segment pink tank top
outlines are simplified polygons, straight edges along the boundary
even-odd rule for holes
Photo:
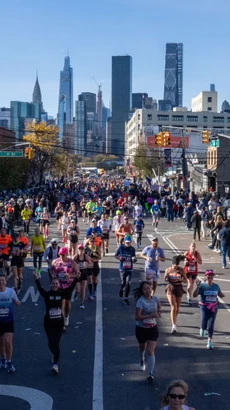
[[[70,286],[70,285],[73,281],[73,276],[71,279],[71,275],[72,277],[74,273],[73,263],[72,259],[68,258],[66,262],[62,261],[62,259],[60,258],[58,258],[55,263],[55,267],[54,265],[55,270],[54,273],[57,279],[59,280],[60,284],[60,288],[64,289]]]

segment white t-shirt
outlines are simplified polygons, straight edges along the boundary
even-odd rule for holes
[[[110,221],[108,220],[101,220],[98,222],[98,226],[100,227],[102,234],[106,234],[109,233],[110,227]]]
[[[158,309],[159,298],[155,296],[152,296],[150,300],[146,299],[143,295],[137,300],[136,307],[136,308],[140,308],[142,310],[141,314],[146,315],[153,313],[157,313]],[[146,328],[153,327],[157,324],[156,319],[157,318],[152,318],[150,319],[145,319],[140,321],[136,321],[136,325],[140,327]]]

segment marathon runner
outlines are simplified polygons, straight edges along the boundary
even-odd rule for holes
[[[157,200],[154,200],[154,204],[151,207],[150,212],[152,215],[152,226],[155,226],[155,230],[157,230],[159,222],[160,216],[160,205],[159,205]]]
[[[13,342],[14,326],[14,322],[13,305],[19,306],[20,302],[14,290],[11,288],[6,287],[6,280],[5,276],[0,276],[0,352],[1,356],[0,369],[7,369],[8,373],[14,373],[16,369],[12,363]]]
[[[97,246],[96,239],[99,239],[101,242],[101,239],[96,237],[96,231],[88,240],[85,248],[85,252],[90,258],[92,260],[93,266],[88,268],[88,280],[89,292],[90,290],[90,284],[94,285],[93,286],[93,291],[92,296],[96,298],[96,293],[98,281],[98,276],[100,272],[100,269],[99,262],[101,259],[101,246]]]
[[[2,261],[3,269],[4,270],[6,270],[6,275],[9,276],[10,272],[9,263],[8,265],[10,253],[12,245],[12,237],[6,233],[6,228],[3,227],[1,230],[0,239],[0,257]]]
[[[52,359],[51,358],[53,365],[51,371],[55,374],[59,374],[59,366],[58,366],[60,355],[60,342],[63,332],[64,327],[63,306],[63,301],[65,301],[69,294],[72,294],[72,292],[79,276],[77,272],[72,282],[65,289],[61,289],[58,279],[53,278],[51,282],[51,288],[48,292],[41,286],[38,275],[34,273],[35,282],[39,292],[44,299],[46,308],[46,312],[44,318],[44,327],[48,340],[48,344]]]
[[[101,232],[102,248],[103,256],[105,256],[105,253],[108,253],[109,240],[110,222],[106,217],[105,214],[102,214],[101,218],[98,223],[99,228],[100,226]]]
[[[35,231],[35,235],[32,236],[31,241],[31,255],[33,255],[33,266],[35,270],[39,277],[41,275],[42,261],[45,249],[45,243],[43,235],[41,233],[39,228],[36,228]]]
[[[65,247],[61,247],[59,251],[59,257],[52,262],[52,269],[51,271],[52,277],[58,279],[60,285],[60,289],[66,290],[74,280],[75,275],[79,275],[77,276],[80,277],[80,272],[76,263],[72,259],[68,257],[68,249]],[[69,325],[69,316],[71,308],[71,302],[72,290],[67,290],[65,293],[63,310],[64,314],[64,328]]]
[[[92,262],[90,257],[84,252],[84,246],[83,244],[79,244],[77,248],[78,248],[77,254],[74,256],[73,260],[76,262],[81,274],[81,276],[77,279],[76,290],[76,295],[80,294],[81,304],[80,302],[80,307],[81,309],[85,309],[84,302],[85,302],[85,298],[86,288],[88,277],[88,269],[92,266]],[[90,297],[91,301],[93,299],[92,292],[92,288],[91,290]]]
[[[186,273],[188,285],[187,292],[187,301],[190,306],[192,306],[192,300],[191,300],[193,292],[194,283],[197,277],[198,273],[198,264],[202,264],[202,259],[200,254],[196,249],[196,244],[193,240],[190,246],[189,251],[188,251],[183,255],[186,257],[185,261],[184,272]]]
[[[157,282],[160,276],[160,272],[159,261],[163,262],[166,260],[163,249],[158,246],[159,242],[158,238],[153,236],[152,240],[152,244],[144,248],[140,256],[144,259],[145,259],[145,269],[146,281],[148,281],[152,286],[154,291],[155,291],[157,286]]]
[[[119,260],[120,261],[119,265],[119,269],[121,282],[121,288],[120,286],[119,296],[124,298],[123,302],[126,306],[130,306],[129,297],[131,281],[133,270],[133,263],[136,262],[136,256],[135,249],[131,244],[131,240],[132,242],[131,236],[127,234],[124,238],[124,244],[121,244],[118,248],[115,254],[115,258]]]
[[[136,233],[137,243],[137,247],[138,249],[141,245],[143,230],[145,226],[144,221],[142,220],[140,215],[137,215],[134,221],[134,232]]]
[[[19,293],[22,287],[22,282],[23,278],[22,273],[24,265],[23,252],[25,246],[23,242],[20,241],[19,233],[15,232],[11,250],[12,257],[11,262],[11,269],[13,274],[14,280],[14,289],[17,294]]]
[[[116,243],[118,247],[120,244],[120,240],[119,229],[120,225],[124,223],[124,216],[123,216],[121,211],[119,210],[116,211],[116,216],[113,218],[112,231],[115,233]]]
[[[47,263],[48,267],[48,273],[50,281],[50,282],[52,281],[52,277],[51,270],[52,261],[58,258],[58,256],[60,248],[58,245],[58,239],[53,238],[50,242],[50,243],[46,248],[44,254],[44,259]]]

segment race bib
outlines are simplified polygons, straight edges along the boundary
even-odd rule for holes
[[[108,232],[108,228],[106,227],[102,227],[102,233],[107,233]]]
[[[85,263],[83,262],[78,262],[78,265],[79,269],[83,269],[85,267]]]
[[[50,319],[56,319],[61,317],[62,313],[60,308],[51,308],[49,311],[49,315]]]
[[[215,296],[207,296],[206,298],[206,302],[217,302],[217,297]]]
[[[9,308],[5,307],[6,308],[1,308],[0,311],[0,317],[5,317],[9,316]]]
[[[123,268],[128,270],[129,269],[133,268],[132,267],[131,261],[123,261]]]
[[[34,248],[35,253],[36,252],[40,252],[41,250],[41,245],[35,245]]]
[[[143,320],[143,324],[145,328],[150,328],[155,326],[156,324],[156,320],[153,318],[149,318],[151,319],[147,319]]]
[[[188,267],[188,272],[195,272],[196,269],[194,268],[196,268],[195,265],[195,264],[190,263]]]
[[[61,282],[66,282],[67,281],[66,274],[65,272],[59,272],[58,274],[58,278],[59,278]]]

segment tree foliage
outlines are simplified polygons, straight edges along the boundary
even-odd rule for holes
[[[158,150],[148,147],[144,144],[140,144],[136,151],[136,152],[133,159],[133,164],[143,176],[151,177],[152,179],[153,175],[152,169],[154,169],[157,174],[159,168],[160,174],[161,175],[162,175],[164,171],[164,163],[159,154]]]
[[[60,144],[59,137],[58,135],[59,131],[58,127],[53,125],[49,125],[45,122],[35,123],[37,122],[26,123],[26,133],[23,137],[23,140],[28,142],[34,151],[34,157],[31,163],[31,170],[34,180],[38,179],[39,184],[41,184],[44,176],[44,172],[51,172],[54,167],[57,167],[57,163],[61,164],[62,168],[67,166],[67,164],[64,160],[64,151]]]

